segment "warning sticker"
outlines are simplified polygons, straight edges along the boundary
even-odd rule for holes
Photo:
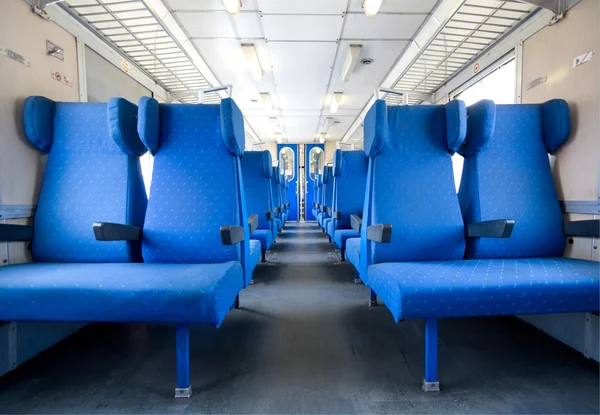
[[[573,59],[572,67],[574,68],[588,62],[592,60],[593,52],[594,51],[589,51],[586,53],[578,56]]]
[[[480,70],[480,64],[481,63],[477,62],[473,65],[473,74],[477,74]]]
[[[72,80],[65,75],[63,74],[59,71],[51,70],[51,78],[55,80],[70,87],[74,86]]]

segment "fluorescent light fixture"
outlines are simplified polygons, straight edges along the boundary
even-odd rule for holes
[[[323,129],[324,132],[328,132],[329,128],[333,122],[334,121],[332,117],[327,117],[325,120],[324,124]]]
[[[277,131],[279,130],[280,125],[278,119],[275,117],[270,117],[269,119],[274,130]]]
[[[275,134],[276,136],[277,143],[281,144],[283,141],[284,137],[282,133],[279,132]]]
[[[363,5],[364,11],[367,16],[375,16],[378,12],[382,4],[383,0],[364,0]]]
[[[243,53],[248,65],[248,69],[252,76],[255,81],[260,81],[262,77],[263,73],[262,68],[259,61],[254,44],[241,44]]]
[[[348,51],[344,62],[341,69],[340,76],[343,82],[348,82],[356,64],[360,56],[362,45],[349,45]]]
[[[332,113],[336,113],[338,109],[342,99],[343,93],[339,92],[335,92],[332,97],[330,107],[330,112]]]
[[[321,133],[320,136],[319,141],[320,143],[324,143],[327,136],[327,133]]]
[[[273,108],[272,102],[269,93],[260,93],[260,97],[265,109],[272,110]]]
[[[224,6],[228,13],[232,14],[233,15],[237,14],[240,10],[241,6],[241,0],[222,0]]]

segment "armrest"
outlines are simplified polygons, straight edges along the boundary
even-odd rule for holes
[[[600,219],[590,219],[592,220],[570,221],[565,222],[564,227],[565,235],[568,236],[581,237],[596,238],[600,238]]]
[[[352,215],[350,216],[351,226],[352,228],[355,232],[360,233],[362,224],[362,218],[358,215]]]
[[[259,218],[258,219],[258,214],[254,214],[250,216],[248,220],[248,224],[250,233],[251,234],[256,230],[258,226],[258,222]]]
[[[392,230],[392,224],[377,224],[367,227],[367,239],[375,242],[382,243],[386,243],[390,242],[391,238]]]
[[[31,240],[33,236],[33,225],[4,224],[0,224],[0,241],[7,242],[20,241],[24,241]]]
[[[342,211],[340,210],[336,210],[338,211],[333,212],[332,217],[334,219],[341,219],[341,215]]]
[[[271,211],[269,210],[267,211],[266,212],[266,218],[267,220],[271,220],[273,219],[273,215]]]
[[[243,240],[244,240],[244,231],[243,227],[239,226],[221,226],[220,229],[221,240],[223,245],[233,245]]]
[[[276,214],[280,212],[280,207],[274,207],[274,213]]]
[[[514,220],[492,220],[473,223],[467,225],[467,237],[472,238],[477,238],[481,237],[490,238],[509,238],[511,235],[515,224]]]
[[[129,225],[106,222],[97,222],[93,224],[93,229],[96,240],[101,241],[137,241],[141,239],[142,232],[141,228]]]

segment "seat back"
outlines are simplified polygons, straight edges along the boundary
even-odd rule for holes
[[[563,100],[555,99],[542,104],[495,105],[492,101],[483,101],[469,107],[468,112],[469,117],[467,140],[459,152],[465,157],[459,196],[465,223],[499,219],[514,219],[515,226],[510,238],[470,238],[467,247],[467,258],[509,258],[562,256],[565,248],[565,239],[562,214],[550,167],[548,153],[553,153],[568,137],[570,129],[569,105]]]
[[[323,204],[322,203],[322,199],[323,183],[322,178],[323,178],[322,174],[318,174],[316,178],[316,193],[315,202],[319,205]]]
[[[362,215],[368,166],[368,160],[363,151],[344,151],[337,149],[334,155],[333,167],[334,185],[334,194],[333,211],[341,211],[341,215],[340,219],[335,220],[334,229],[348,229],[351,227],[350,222],[350,215]]]
[[[249,234],[243,188],[240,157],[244,148],[244,128],[242,115],[236,104],[229,98],[222,100],[220,104],[158,104],[155,99],[141,98],[139,105],[139,128],[141,138],[154,156],[153,178],[142,242],[144,261],[152,263],[219,263],[236,260],[244,265],[246,256],[249,252]],[[226,246],[221,243],[220,227],[229,225],[243,226],[245,237],[244,243]]]
[[[323,200],[322,204],[327,208],[332,208],[333,197],[334,189],[334,180],[331,166],[325,166],[323,174]]]
[[[369,111],[365,120],[365,154],[369,157],[368,190],[364,208],[368,218],[361,230],[361,236],[366,245],[366,230],[369,225],[380,224],[392,224],[391,242],[387,243],[369,242],[365,248],[371,263],[407,261],[432,261],[461,259],[464,253],[465,241],[464,227],[454,183],[451,156],[463,143],[466,132],[466,109],[463,101],[453,101],[445,105],[401,106],[386,106],[384,100],[378,100]]]
[[[272,160],[269,150],[259,152],[253,152],[249,151],[245,152],[241,161],[246,201],[246,208],[249,216],[257,213],[259,220],[257,229],[271,230],[272,226],[272,220],[267,220],[266,211],[273,211],[270,195],[270,191],[272,170]]]
[[[144,221],[147,201],[139,160],[146,151],[136,132],[136,118],[137,106],[120,98],[113,98],[107,103],[78,103],[56,102],[43,97],[35,96],[26,99],[24,109],[24,126],[27,138],[37,149],[49,153],[34,222],[34,234],[32,244],[32,252],[35,262],[120,262],[141,261],[139,243],[96,241],[92,227],[95,221],[115,222],[141,227]]]
[[[281,201],[280,197],[281,195],[279,183],[279,167],[272,167],[271,186],[271,191],[273,207],[276,208],[281,207]]]
[[[287,179],[284,174],[280,174],[280,178],[279,179],[280,185],[281,199],[282,205],[286,205],[287,203],[287,190],[286,192],[287,186]],[[287,208],[283,210],[287,210]]]

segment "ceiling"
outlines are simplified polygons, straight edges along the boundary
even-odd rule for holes
[[[244,114],[248,132],[255,142],[280,140],[296,143],[316,142],[326,130],[325,140],[352,144],[362,140],[361,121],[377,87],[386,84],[395,90],[430,94],[492,44],[530,15],[537,7],[509,0],[384,0],[379,13],[371,17],[366,16],[362,8],[363,0],[243,0],[240,12],[233,16],[226,11],[221,0],[68,0],[61,5],[112,45],[181,102],[197,102],[197,91],[216,85],[233,85],[232,95]],[[340,73],[350,45],[361,45],[359,60],[346,83],[342,81]],[[264,75],[257,81],[253,78],[242,48],[243,44],[253,44]],[[344,93],[338,110],[334,115],[329,110],[333,92]],[[391,104],[403,102],[403,95],[383,93],[383,97]],[[425,98],[414,93],[408,96],[408,104],[418,104]],[[260,96],[269,93],[273,108],[267,108]],[[206,102],[216,102],[220,97],[214,93],[206,96]],[[367,58],[373,61],[366,66],[359,61]]]

